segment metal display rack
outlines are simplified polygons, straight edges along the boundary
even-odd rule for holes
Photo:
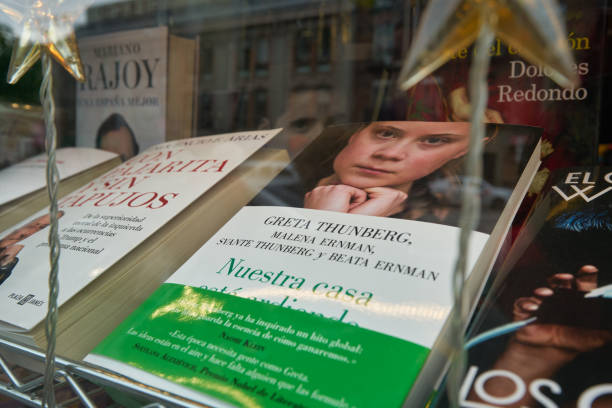
[[[148,408],[175,407],[208,407],[202,404],[141,383],[92,365],[56,357],[55,393],[63,393],[67,395],[56,405],[60,407],[72,407],[83,406],[89,408],[94,408],[99,406],[106,406],[111,399],[107,391],[110,388],[135,400],[142,401],[141,406]],[[43,407],[42,392],[44,380],[43,375],[35,371],[25,368],[23,363],[14,363],[26,361],[33,364],[43,366],[45,361],[45,353],[0,337],[0,393],[23,405],[33,407]],[[103,401],[103,405],[96,402]]]

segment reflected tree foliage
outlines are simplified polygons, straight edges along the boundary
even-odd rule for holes
[[[16,85],[9,85],[6,80],[7,73],[15,37],[8,27],[0,24],[0,102],[4,103],[39,104],[39,92],[42,76],[40,64],[36,64]]]

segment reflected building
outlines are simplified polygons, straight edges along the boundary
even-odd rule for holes
[[[197,38],[199,42],[198,83],[196,107],[197,135],[280,126],[305,135],[305,139],[327,124],[382,119],[405,119],[402,94],[396,90],[396,80],[414,25],[413,17],[421,6],[413,0],[224,0],[132,0],[89,8],[87,12],[87,25],[79,29],[80,36],[161,25],[167,25],[173,35]]]

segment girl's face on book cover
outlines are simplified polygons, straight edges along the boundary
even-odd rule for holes
[[[392,187],[408,191],[413,182],[434,172],[451,160],[462,156],[467,152],[469,140],[469,123],[465,122],[374,122],[351,136],[348,143],[334,160],[334,170],[341,183],[359,188],[382,187]]]

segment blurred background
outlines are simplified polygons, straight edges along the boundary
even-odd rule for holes
[[[97,0],[80,17],[76,29],[77,39],[154,27],[167,27],[170,35],[194,40],[196,49],[194,81],[184,85],[194,90],[187,100],[182,101],[179,108],[191,111],[191,136],[199,136],[244,130],[284,127],[286,131],[276,144],[296,153],[327,125],[334,123],[359,122],[374,120],[467,120],[457,103],[470,106],[460,89],[466,83],[469,58],[459,57],[408,92],[398,91],[397,77],[427,1],[421,0]],[[601,113],[610,111],[611,63],[605,45],[612,35],[610,10],[605,0],[560,1],[568,28],[574,37],[588,40],[588,44],[574,47],[577,62],[587,61],[589,72],[581,78],[589,96],[582,100],[540,100],[533,116],[533,106],[516,103],[499,104],[499,80],[509,81],[508,58],[518,58],[501,48],[492,52],[490,107],[497,121],[543,126],[557,156],[552,166],[595,161],[598,144],[602,144],[602,158],[612,140],[609,115]],[[0,168],[44,150],[41,111],[38,95],[41,73],[38,64],[14,87],[0,80]],[[77,83],[57,66],[54,73],[56,84],[57,122],[61,146],[80,144],[77,134]],[[7,26],[0,26],[0,78],[5,78],[15,34]],[[552,87],[546,78],[525,78],[521,86],[527,90],[534,80],[538,87]]]

